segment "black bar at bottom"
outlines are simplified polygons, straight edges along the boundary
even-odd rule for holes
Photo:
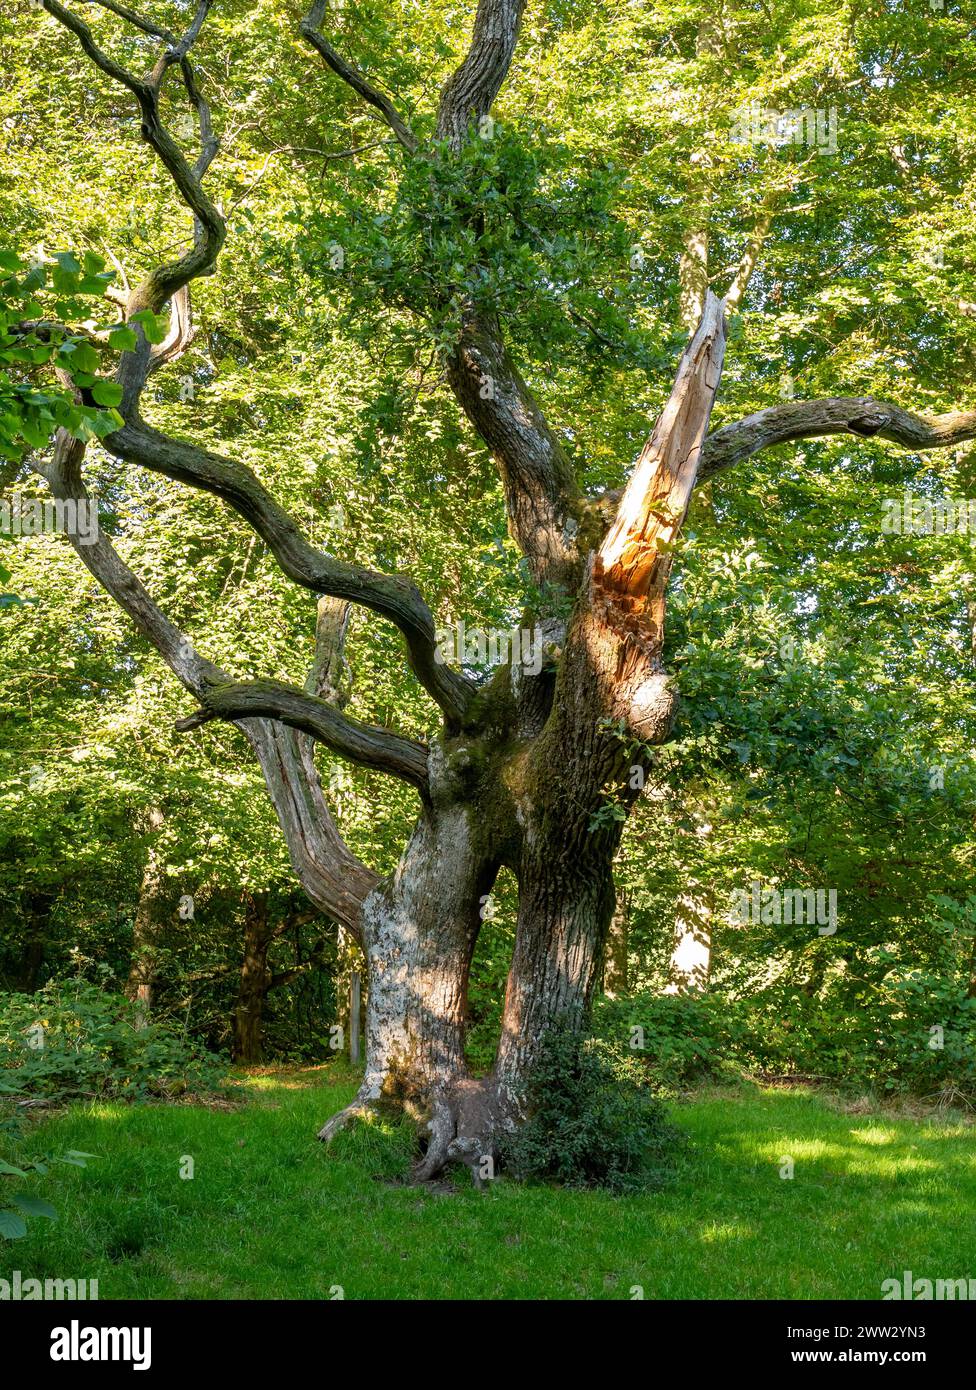
[[[287,1374],[308,1362],[335,1366],[335,1354],[349,1332],[383,1330],[382,1338],[346,1345],[368,1351],[368,1369],[375,1376],[375,1351],[403,1369],[425,1343],[432,1350],[444,1332],[453,1343],[467,1320],[460,1304],[426,1303],[390,1300],[378,1311],[373,1303],[337,1302],[0,1302],[0,1344],[15,1355],[18,1380],[26,1370],[69,1381],[80,1374],[173,1376],[209,1371],[253,1373],[265,1364]],[[508,1321],[545,1352],[547,1362],[579,1356],[581,1321],[590,1318],[619,1335],[659,1336],[654,1345],[685,1372],[713,1369],[791,1369],[795,1367],[866,1366],[949,1371],[971,1353],[973,1319],[966,1303],[825,1301],[821,1302],[621,1302],[612,1310],[606,1302],[581,1304],[501,1302],[472,1308],[471,1333],[490,1331],[493,1344]],[[652,1343],[619,1344],[643,1347],[650,1358]],[[491,1354],[483,1369],[491,1375]]]

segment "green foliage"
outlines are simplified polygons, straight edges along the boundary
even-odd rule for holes
[[[158,1024],[137,1028],[135,1007],[127,1000],[93,984],[78,981],[50,982],[34,995],[0,993],[0,1076],[8,1093],[61,1101],[77,1096],[114,1097],[134,1101],[214,1092],[226,1085],[226,1070],[217,1059],[201,1052],[171,1029]]]
[[[27,1218],[43,1218],[57,1221],[58,1211],[45,1200],[20,1191],[0,1198],[0,1239],[21,1239],[28,1233]],[[29,1158],[20,1157],[16,1164],[8,1162],[0,1155],[0,1179],[25,1179],[33,1175],[44,1176],[52,1164],[62,1164],[71,1167],[85,1167],[88,1159],[95,1156],[72,1148],[60,1153]],[[5,1147],[23,1138],[23,1120],[18,1112],[9,1108],[19,1094],[17,1087],[0,1078],[0,1140],[5,1141]]]
[[[121,400],[121,387],[96,377],[102,364],[102,346],[92,343],[92,334],[68,326],[89,313],[92,299],[101,299],[114,277],[101,257],[87,250],[81,260],[68,251],[29,264],[13,250],[0,249],[0,458],[18,462],[26,449],[45,448],[57,428],[64,428],[75,437],[86,441],[102,437],[123,423],[114,408]],[[119,351],[129,345],[135,334],[123,324],[111,321],[94,327],[110,350]],[[77,403],[74,392],[54,381],[54,368],[65,374],[80,392],[90,392],[92,404]]]
[[[522,331],[539,344],[556,338],[572,350],[582,321],[625,365],[648,362],[647,350],[628,318],[634,309],[629,258],[631,236],[617,212],[627,171],[612,161],[582,161],[557,140],[531,147],[509,127],[487,119],[455,153],[446,141],[433,141],[421,157],[406,160],[392,206],[365,217],[360,187],[339,198],[336,212],[324,218],[315,202],[287,214],[285,220],[303,229],[298,242],[300,263],[313,280],[344,307],[346,328],[360,338],[372,330],[378,302],[415,312],[424,323],[420,336],[446,356],[454,346],[464,310],[474,304],[486,312],[518,311]]]
[[[593,1038],[583,1037],[569,1027],[558,1024],[547,1030],[540,1057],[520,1101],[528,1118],[500,1143],[501,1160],[518,1178],[555,1181],[571,1188],[602,1188],[618,1194],[652,1189],[664,1182],[680,1139],[677,1131],[667,1122],[662,1105],[652,1094],[640,1065],[621,1048]]]
[[[874,977],[848,981],[844,970],[831,970],[819,991],[813,994],[788,976],[777,983],[736,997],[734,991],[662,996],[642,991],[631,997],[597,1000],[594,1022],[596,1032],[615,1046],[630,1046],[655,1086],[668,1092],[739,1075],[797,1077],[829,1082],[846,1090],[870,1089],[881,1095],[914,1094],[936,1099],[954,1095],[965,1103],[976,1103],[976,999],[946,970],[918,968],[879,948],[867,954],[866,965]]]
[[[836,977],[814,998],[791,986],[761,992],[728,1011],[737,1021],[723,1038],[727,1056],[757,1074],[795,1074],[823,1079],[847,1087],[870,1087],[882,1094],[913,1093],[933,1098],[954,1094],[971,1104],[976,1102],[976,1001],[943,973],[898,964],[890,957],[878,982],[849,994]]]
[[[28,1232],[26,1217],[41,1217],[52,1220],[58,1219],[56,1209],[49,1203],[43,1200],[18,1193],[9,1198],[9,1205],[0,1205],[0,1239],[12,1240],[23,1238]],[[27,1169],[19,1169],[0,1160],[0,1177],[9,1176],[24,1177],[28,1175]],[[34,1163],[27,1166],[37,1169],[38,1165]]]
[[[718,1080],[734,1069],[735,1043],[740,1034],[734,1010],[730,1010],[728,1001],[715,995],[663,995],[641,992],[630,997],[602,998],[595,1001],[593,1031],[610,1045],[626,1049],[657,1088],[679,1089],[701,1082]]]

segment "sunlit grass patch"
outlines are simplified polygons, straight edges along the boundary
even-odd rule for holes
[[[671,1181],[660,1192],[623,1196],[519,1185],[500,1177],[479,1194],[461,1171],[454,1188],[418,1189],[404,1182],[412,1154],[413,1130],[383,1117],[349,1127],[327,1152],[315,1139],[321,1124],[355,1094],[355,1077],[338,1068],[266,1070],[244,1077],[247,1104],[226,1112],[191,1106],[83,1104],[38,1124],[23,1141],[24,1152],[73,1148],[98,1155],[85,1170],[65,1168],[30,1185],[59,1208],[59,1222],[35,1222],[25,1240],[0,1245],[0,1278],[18,1267],[24,1277],[96,1277],[103,1298],[334,1298],[339,1287],[346,1298],[629,1298],[635,1285],[649,1298],[879,1298],[882,1281],[910,1268],[920,1277],[976,1276],[976,1170],[971,1126],[876,1113],[856,1118],[812,1091],[748,1088],[709,1092],[672,1107],[672,1119],[688,1136]],[[780,1177],[781,1159],[793,1157],[793,1178]],[[191,1157],[193,1179],[179,1176]]]

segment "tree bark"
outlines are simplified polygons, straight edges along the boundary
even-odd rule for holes
[[[24,992],[33,993],[39,988],[41,970],[46,948],[50,914],[55,898],[55,893],[43,890],[36,890],[29,893],[26,900],[26,912],[28,929],[21,980]]]
[[[243,1064],[256,1064],[263,1060],[263,1037],[262,1024],[264,1007],[271,980],[267,959],[273,932],[270,924],[267,893],[248,893],[245,899],[244,926],[244,945],[239,990],[235,1012],[232,1051],[233,1061]]]
[[[153,992],[158,966],[157,953],[161,933],[168,924],[172,905],[158,843],[158,836],[164,822],[163,811],[153,807],[148,817],[150,840],[133,926],[133,941],[126,995],[136,1003],[135,1024],[141,1028],[148,1024],[152,1008]]]

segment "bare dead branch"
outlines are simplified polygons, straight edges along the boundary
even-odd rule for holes
[[[367,103],[378,110],[395,135],[401,146],[410,154],[414,154],[419,147],[419,142],[397,111],[392,101],[372,85],[361,71],[344,59],[326,39],[321,30],[327,7],[327,0],[316,0],[305,19],[300,24],[300,33],[321,56],[328,67],[354,90]]]
[[[593,587],[611,618],[626,627],[645,628],[651,640],[659,642],[663,634],[665,592],[672,562],[671,545],[685,518],[699,468],[702,444],[721,377],[725,346],[725,303],[707,290],[701,322],[680,363],[672,391],[626,487],[614,520],[593,563]]]
[[[767,447],[796,440],[843,433],[886,439],[912,450],[947,448],[976,437],[976,411],[957,412],[927,417],[872,398],[827,398],[809,401],[788,402],[765,409],[714,431],[705,441],[698,479],[702,481]]]
[[[270,680],[209,685],[201,697],[202,709],[188,719],[180,721],[178,728],[195,727],[213,715],[234,722],[244,719],[261,718],[273,719],[308,735],[350,761],[394,775],[414,786],[426,797],[428,790],[426,745],[379,726],[368,725],[339,712],[333,704],[287,684]]]

